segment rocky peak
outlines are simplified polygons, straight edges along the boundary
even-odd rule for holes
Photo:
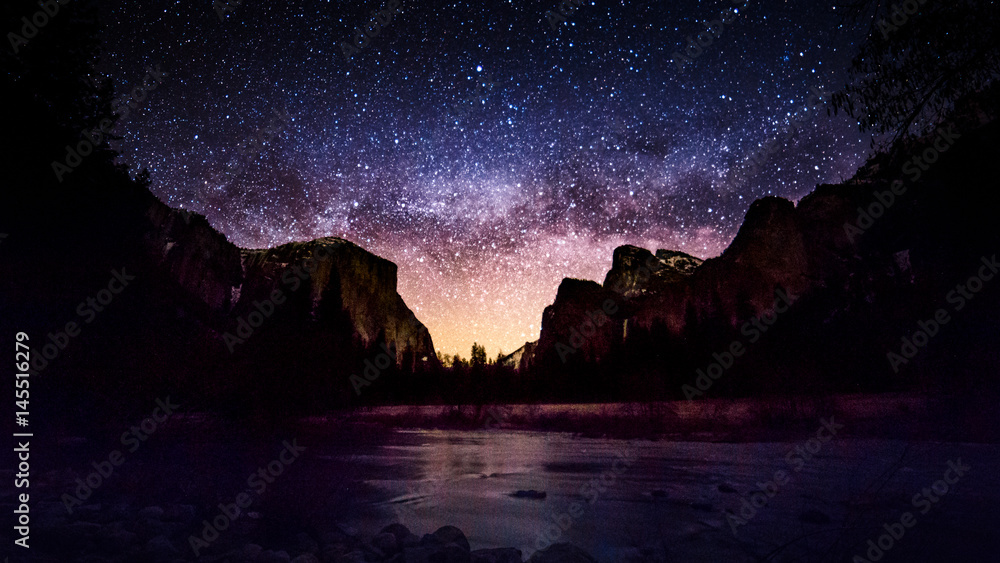
[[[256,304],[269,299],[274,291],[280,291],[295,304],[280,305],[281,318],[272,324],[285,324],[285,331],[305,341],[316,341],[317,346],[328,347],[331,335],[338,335],[361,351],[384,345],[395,347],[397,364],[408,369],[420,369],[437,362],[430,334],[397,293],[397,266],[344,239],[333,237],[290,243],[267,249],[244,249],[232,244],[200,215],[171,208],[155,200],[146,213],[152,225],[145,242],[150,255],[170,280],[180,286],[188,296],[206,306],[211,318],[239,319],[255,310]],[[256,342],[261,342],[266,336],[258,336]]]
[[[703,260],[689,255],[683,252],[671,250],[659,249],[656,252],[656,257],[665,267],[660,270],[671,269],[682,275],[691,275],[703,262]]]
[[[501,361],[504,366],[513,368],[520,371],[524,371],[531,368],[531,362],[537,341],[526,342],[526,343],[512,353],[503,357]]]
[[[732,256],[743,258],[752,257],[756,260],[780,259],[794,249],[789,247],[790,244],[801,246],[800,234],[796,219],[795,205],[790,201],[783,198],[769,196],[755,201],[748,209],[742,225],[733,241],[723,254],[723,257]]]
[[[679,251],[659,249],[655,255],[648,250],[631,245],[623,245],[614,250],[612,268],[605,277],[603,287],[627,297],[633,297],[681,280],[689,276],[702,264],[702,260]]]
[[[145,215],[152,225],[145,237],[145,244],[152,259],[177,283],[191,296],[208,306],[215,313],[228,313],[232,307],[232,287],[238,287],[242,280],[240,268],[240,250],[212,227],[202,215],[171,208],[154,198]]]
[[[395,348],[397,364],[408,369],[418,369],[437,362],[429,332],[406,305],[397,292],[397,266],[392,262],[377,256],[346,240],[334,237],[326,237],[309,241],[293,242],[269,249],[244,251],[242,257],[246,281],[240,289],[239,308],[249,310],[254,299],[259,299],[276,289],[296,294],[296,318],[290,320],[304,327],[316,322],[318,330],[336,330],[346,322],[352,333],[351,338],[360,348],[373,348],[384,344]]]

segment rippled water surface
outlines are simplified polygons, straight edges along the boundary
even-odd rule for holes
[[[329,455],[324,460],[343,480],[345,499],[353,508],[347,522],[369,535],[391,520],[399,520],[420,535],[448,523],[463,529],[474,548],[512,546],[527,553],[546,544],[545,534],[582,546],[601,560],[617,560],[636,555],[636,549],[654,547],[684,561],[754,560],[777,549],[775,560],[822,560],[823,554],[851,552],[862,555],[869,537],[877,539],[883,523],[897,521],[902,512],[913,511],[918,524],[891,549],[897,561],[919,554],[922,561],[930,554],[982,553],[983,545],[1000,554],[992,535],[998,521],[995,508],[1000,497],[999,448],[994,445],[919,443],[841,438],[783,443],[660,442],[578,438],[567,434],[513,431],[432,431],[395,431],[387,443],[367,445],[355,451]],[[971,467],[944,495],[931,495],[939,502],[914,504],[914,495],[942,479],[952,460]],[[767,503],[751,513],[741,500],[762,502],[766,495],[751,494],[762,487],[771,493]],[[512,497],[517,490],[545,491],[545,499]],[[726,517],[725,510],[750,516],[744,525]]]

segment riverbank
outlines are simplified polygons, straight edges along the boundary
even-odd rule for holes
[[[724,442],[754,442],[787,440],[816,425],[820,418],[840,417],[852,420],[852,436],[907,440],[952,440],[981,443],[1000,443],[1000,428],[992,413],[998,412],[999,400],[989,397],[929,396],[885,393],[841,395],[826,397],[788,397],[717,399],[645,403],[384,406],[361,408],[306,420],[327,425],[330,421],[378,425],[388,428],[441,429],[473,429],[489,428],[572,433],[586,437]]]

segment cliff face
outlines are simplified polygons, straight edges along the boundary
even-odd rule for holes
[[[975,187],[996,184],[987,162],[995,162],[1000,128],[992,124],[961,139],[931,167],[921,171],[912,161],[935,144],[934,136],[912,141],[881,170],[868,169],[845,184],[819,186],[797,203],[770,196],[752,203],[733,242],[721,255],[701,262],[681,254],[624,246],[616,249],[602,288],[593,282],[565,280],[554,303],[545,311],[540,339],[528,364],[538,376],[560,382],[550,395],[587,385],[633,399],[656,396],[696,398],[701,395],[878,391],[909,389],[951,390],[957,386],[983,386],[983,380],[968,374],[996,372],[996,357],[982,352],[997,332],[998,293],[986,294],[961,322],[953,322],[934,342],[918,350],[907,339],[918,336],[932,312],[949,313],[960,304],[949,300],[974,269],[988,262],[1000,246],[1000,236],[987,193]],[[611,323],[588,338],[576,337],[581,325],[609,294],[617,307]],[[568,344],[572,349],[569,362],[561,362]],[[577,356],[586,360],[585,364],[571,364]],[[900,355],[908,350],[917,350],[911,358]]]
[[[11,329],[56,337],[72,321],[80,330],[80,336],[71,340],[56,358],[34,366],[35,374],[58,369],[58,389],[71,393],[85,392],[114,399],[164,392],[198,397],[207,408],[235,408],[244,405],[302,413],[355,403],[358,399],[350,375],[363,376],[369,385],[383,373],[383,380],[361,400],[373,400],[422,385],[422,379],[408,376],[435,370],[439,364],[430,334],[397,293],[397,266],[345,240],[328,238],[260,250],[240,249],[199,215],[167,207],[146,190],[131,186],[111,200],[108,207],[74,192],[52,197],[78,197],[77,214],[64,202],[57,207],[66,219],[50,224],[31,220],[2,242],[4,278],[0,309],[21,324]],[[114,301],[92,310],[80,307],[80,302],[106,286],[116,275],[127,279],[124,291],[112,293]],[[62,256],[60,260],[39,260],[38,256]]]
[[[329,237],[306,242],[289,243],[272,249],[244,251],[243,262],[245,281],[238,290],[239,296],[234,311],[236,315],[254,310],[253,301],[266,298],[276,290],[290,294],[295,306],[289,308],[290,313],[281,317],[281,322],[290,327],[300,326],[302,330],[347,328],[352,345],[360,349],[372,349],[384,344],[394,350],[397,365],[408,370],[417,370],[438,365],[430,334],[397,293],[397,266],[343,239]]]
[[[150,206],[146,215],[152,226],[144,241],[153,262],[188,293],[206,306],[214,314],[227,314],[233,307],[232,289],[240,285],[242,278],[239,249],[208,224],[203,216],[171,208],[155,199]]]
[[[650,329],[656,323],[662,323],[675,335],[680,333],[692,322],[702,322],[712,317],[733,326],[752,316],[756,316],[773,306],[776,290],[783,289],[795,294],[808,290],[812,282],[809,254],[797,210],[790,201],[768,196],[751,204],[737,236],[721,256],[707,260],[689,276],[644,299],[633,318],[633,328]]]
[[[621,320],[621,306],[624,302],[621,296],[592,281],[566,278],[560,284],[555,301],[543,311],[540,337],[534,349],[534,357],[528,363],[564,364],[582,362],[598,362],[605,359],[611,349],[622,342],[623,324]]]
[[[520,371],[524,371],[530,369],[533,356],[537,341],[527,342],[521,347],[516,350],[512,353],[502,358],[502,365]]]
[[[623,245],[614,251],[612,268],[605,277],[603,287],[627,297],[633,297],[663,289],[668,285],[681,280],[690,275],[702,264],[702,260],[680,252],[661,249],[656,251],[655,255],[648,250],[630,245]]]
[[[152,225],[145,242],[152,261],[167,278],[202,309],[203,320],[217,335],[235,331],[233,324],[256,310],[278,290],[281,303],[274,303],[276,312],[268,323],[276,328],[254,336],[255,344],[265,341],[272,332],[324,345],[319,335],[347,342],[358,351],[372,350],[383,344],[395,351],[396,365],[404,369],[415,370],[438,365],[430,334],[397,293],[397,266],[345,240],[328,238],[286,244],[275,248],[255,250],[240,249],[211,227],[202,216],[169,208],[157,200],[146,214]]]
[[[562,357],[556,347],[576,337],[570,332],[586,322],[591,311],[599,310],[607,299],[616,311],[610,322],[582,341],[578,355],[590,360],[608,356],[616,347],[628,346],[636,336],[658,331],[659,337],[690,344],[699,337],[697,331],[712,326],[734,331],[751,318],[770,312],[781,295],[796,300],[818,289],[832,289],[849,294],[874,276],[865,272],[857,250],[843,228],[844,221],[852,221],[864,193],[854,186],[821,186],[798,204],[772,196],[753,202],[735,239],[721,256],[703,261],[680,252],[659,250],[654,254],[645,249],[627,245],[615,249],[612,269],[607,273],[603,286],[580,280],[563,280],[555,301],[543,314],[541,335],[533,359]]]

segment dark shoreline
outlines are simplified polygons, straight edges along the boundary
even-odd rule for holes
[[[929,396],[910,393],[839,395],[824,397],[786,397],[682,400],[673,402],[527,405],[440,405],[363,407],[326,416],[305,418],[305,424],[324,424],[334,421],[353,424],[370,424],[385,428],[471,430],[498,428],[517,431],[568,432],[585,437],[720,442],[780,442],[797,438],[803,430],[814,429],[822,417],[851,420],[851,436],[916,441],[937,440],[988,443],[1000,443],[1000,430],[991,415],[1000,408],[1000,399],[988,396]]]

